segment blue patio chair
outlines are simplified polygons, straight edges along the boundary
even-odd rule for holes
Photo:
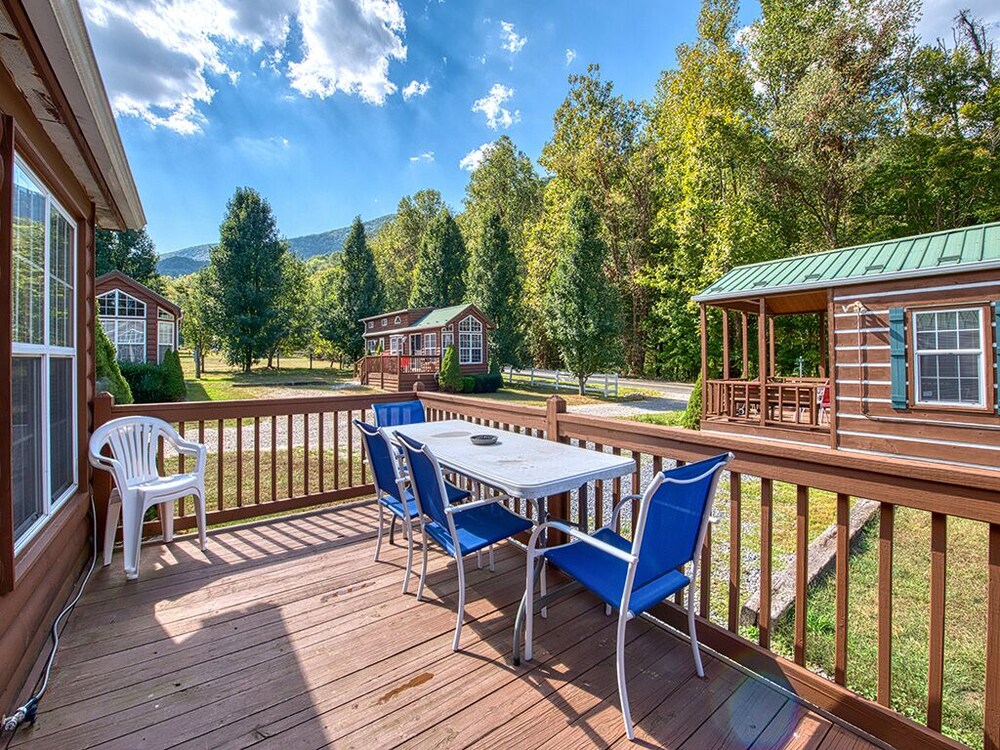
[[[531,659],[535,562],[539,559],[553,564],[602,599],[608,612],[614,607],[619,612],[616,643],[618,689],[627,737],[635,739],[626,686],[624,659],[626,623],[683,588],[688,587],[688,624],[697,676],[704,677],[695,627],[694,585],[719,475],[734,455],[727,453],[712,458],[657,473],[642,496],[634,495],[622,499],[614,508],[610,522],[590,535],[562,522],[552,521],[537,526],[528,544],[525,601],[525,659]],[[632,542],[613,531],[624,504],[641,499]],[[545,529],[557,529],[572,538],[567,544],[537,550],[537,542]],[[689,563],[691,567],[690,576],[682,572]]]
[[[384,430],[355,419],[354,424],[362,435],[365,453],[372,471],[379,511],[379,525],[374,560],[378,560],[383,536],[385,511],[390,513],[390,544],[393,540],[397,518],[401,523],[407,543],[407,560],[402,591],[406,593],[412,567],[413,539],[412,521],[418,514],[418,507],[412,493],[407,487],[407,479],[400,471],[391,440]],[[450,502],[461,502],[470,498],[470,493],[447,483],[446,490]]]
[[[517,534],[530,530],[533,524],[530,520],[514,513],[499,503],[508,497],[501,496],[458,504],[449,501],[446,482],[436,458],[427,446],[397,431],[396,435],[401,442],[410,480],[420,513],[423,550],[422,570],[417,595],[418,600],[422,599],[427,569],[427,539],[431,538],[456,560],[459,588],[458,614],[452,650],[458,650],[464,615],[465,596],[464,557]]]
[[[373,403],[373,408],[376,426],[380,428],[392,427],[409,424],[422,423],[426,421],[423,403],[419,400],[415,399],[410,401],[387,403]]]

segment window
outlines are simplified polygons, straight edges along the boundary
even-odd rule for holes
[[[374,327],[374,321],[368,321],[367,324],[367,328],[369,329],[373,329]]]
[[[396,354],[401,354],[403,347],[403,341],[404,337],[401,335],[390,336],[390,353],[395,355]]]
[[[442,332],[441,345],[442,351],[446,351],[448,347],[452,346],[454,342],[453,337],[453,333],[449,331]]]
[[[401,323],[401,319],[400,316],[396,315],[394,319],[394,324],[397,325]]]
[[[43,185],[18,159],[14,164],[12,343],[12,489],[15,550],[19,549],[43,524],[46,519],[76,488],[77,392],[75,337],[75,277],[76,226]]]
[[[373,354],[376,350],[377,345],[375,340],[370,339],[366,341],[366,349],[369,354]]]
[[[981,307],[954,310],[918,311],[913,313],[915,344],[915,387],[917,403],[978,407],[985,406],[985,371],[984,342]]]
[[[387,318],[382,318],[381,323],[381,324],[383,327],[387,325]]]
[[[424,337],[424,351],[429,354],[437,353],[436,346],[437,348],[437,337],[436,333],[427,333]]]
[[[459,323],[459,364],[482,364],[482,349],[483,339],[481,322],[472,316],[468,316]]]
[[[423,336],[420,334],[410,334],[410,354],[420,354],[423,350]]]
[[[146,362],[146,306],[143,302],[120,290],[115,289],[98,296],[98,311],[101,325],[116,349],[118,360],[132,362]]]
[[[175,320],[173,314],[159,308],[158,312],[157,361],[162,363],[164,356],[166,352],[175,348],[174,344],[175,340]]]

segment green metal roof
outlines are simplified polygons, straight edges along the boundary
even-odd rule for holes
[[[411,324],[410,328],[421,328],[440,327],[445,325],[464,310],[471,306],[467,303],[449,307],[434,309],[418,320]]]
[[[801,290],[826,288],[848,284],[941,274],[957,270],[1000,267],[1000,221],[959,229],[949,230],[770,261],[734,268],[693,299],[698,302],[711,302]]]

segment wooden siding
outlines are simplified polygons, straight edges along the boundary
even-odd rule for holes
[[[384,542],[381,562],[373,562],[376,511],[366,504],[213,533],[205,554],[190,540],[144,548],[139,584],[125,582],[117,554],[113,566],[100,570],[70,622],[37,725],[14,738],[11,748],[118,748],[367,747],[513,748],[636,747],[624,738],[614,668],[614,618],[605,617],[598,599],[582,592],[550,606],[548,619],[536,618],[535,659],[516,668],[509,664],[513,620],[523,588],[523,553],[504,543],[497,548],[495,572],[467,565],[468,604],[460,652],[451,653],[456,593],[455,566],[437,551],[431,552],[426,602],[400,593],[404,549]],[[870,742],[706,653],[706,679],[696,678],[688,644],[646,622],[634,620],[627,628],[628,685],[639,745],[691,750],[714,747],[875,750]]]
[[[835,290],[833,327],[836,387],[836,445],[843,449],[995,467],[1000,459],[1000,417],[996,411],[994,333],[989,307],[985,319],[985,352],[987,379],[987,409],[975,409],[922,407],[913,403],[912,327],[910,310],[920,307],[989,305],[993,300],[1000,300],[1000,273],[976,273],[950,274],[920,280],[918,289],[911,280],[859,285]],[[889,359],[888,309],[901,306],[906,312],[908,406],[905,410],[892,407]],[[857,315],[843,309],[858,299],[869,310],[861,315],[859,328]]]

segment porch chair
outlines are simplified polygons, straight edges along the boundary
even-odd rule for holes
[[[695,666],[699,678],[704,676],[695,627],[694,586],[716,486],[722,470],[734,458],[730,452],[716,457],[656,473],[642,496],[634,495],[623,498],[615,507],[608,524],[590,534],[562,522],[550,521],[535,528],[528,545],[525,599],[525,659],[531,659],[536,559],[552,563],[603,600],[609,615],[613,607],[618,610],[616,646],[618,690],[627,737],[635,739],[627,694],[624,659],[626,623],[683,588],[688,587],[688,623]],[[614,532],[616,520],[624,505],[640,498],[640,507],[631,542]],[[571,537],[571,541],[559,546],[537,549],[538,540],[545,529],[556,529]],[[689,563],[691,567],[690,577],[682,572]]]
[[[429,536],[455,559],[458,573],[459,595],[456,627],[453,643],[453,652],[458,650],[464,617],[465,595],[464,557],[517,534],[530,530],[533,525],[532,521],[514,513],[499,503],[508,496],[500,496],[457,504],[449,502],[446,482],[438,462],[429,447],[397,431],[396,435],[401,442],[413,492],[418,506],[422,535],[422,567],[417,596],[421,601],[426,578]]]
[[[174,501],[193,495],[201,550],[206,547],[205,473],[207,450],[204,445],[186,440],[167,422],[153,417],[135,416],[111,420],[94,431],[89,444],[89,460],[93,467],[111,472],[115,486],[110,496],[104,535],[104,566],[110,565],[119,515],[123,516],[124,568],[127,580],[137,580],[143,520],[148,508],[159,504],[164,540],[167,544],[173,540],[173,523]],[[166,476],[160,476],[157,461],[161,438],[180,454],[195,458],[194,471]],[[103,455],[105,448],[109,448],[111,456]]]
[[[424,406],[420,400],[416,399],[409,401],[386,403],[373,403],[373,408],[376,426],[380,428],[392,427],[409,424],[422,423],[426,421]]]

